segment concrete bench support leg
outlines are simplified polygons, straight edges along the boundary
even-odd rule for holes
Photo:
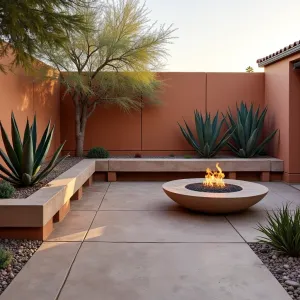
[[[84,184],[83,186],[86,187],[88,187],[92,186],[93,182],[93,176],[91,176]]]
[[[261,172],[260,179],[262,182],[269,182],[270,180],[270,172]]]
[[[5,227],[0,228],[0,234],[1,238],[15,239],[19,239],[40,240],[46,240],[53,230],[53,221],[52,218],[49,222],[42,227],[13,227],[3,228]]]
[[[228,179],[234,179],[235,181],[236,177],[236,172],[229,172],[228,177]]]
[[[108,174],[107,178],[108,182],[116,182],[117,180],[117,176],[116,172],[108,172]]]
[[[71,198],[72,201],[79,200],[81,200],[83,192],[83,189],[84,188],[80,187]]]
[[[53,218],[53,222],[61,222],[63,220],[70,210],[70,201],[67,201],[54,216]]]

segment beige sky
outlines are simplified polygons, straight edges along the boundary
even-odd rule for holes
[[[300,0],[294,0],[192,0],[146,0],[147,7],[151,10],[150,18],[159,22],[168,24],[173,23],[178,30],[176,34],[178,38],[170,47],[168,65],[164,70],[171,71],[237,72],[243,72],[247,66],[251,65],[257,71],[264,71],[257,67],[256,59],[272,53],[295,41],[300,39]]]

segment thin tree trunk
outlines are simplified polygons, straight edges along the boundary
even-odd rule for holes
[[[75,117],[76,123],[76,157],[80,157],[84,156],[84,149],[85,131],[87,119],[87,105],[83,104],[84,105],[80,105],[79,102],[76,106],[76,119]]]
[[[81,157],[84,156],[84,133],[83,135],[81,134],[77,135],[76,133],[76,155],[77,157]]]

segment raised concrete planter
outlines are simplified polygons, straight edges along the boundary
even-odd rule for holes
[[[234,179],[237,172],[261,172],[261,180],[266,181],[270,180],[270,172],[283,172],[283,161],[278,159],[272,158],[243,159],[235,158],[195,159],[175,159],[167,158],[133,159],[113,158],[111,159],[87,159],[83,160],[61,175],[44,187],[25,199],[6,199],[0,200],[0,237],[5,237],[35,239],[46,239],[53,229],[53,222],[57,222],[61,221],[70,209],[70,200],[79,200],[82,194],[82,186],[86,184],[91,184],[91,180],[93,173],[98,172],[107,173],[107,181],[116,181],[118,172],[205,172],[207,167],[214,169],[216,162],[219,162],[224,172],[229,172],[229,178]]]
[[[57,221],[61,221],[68,212],[70,208],[70,198],[79,199],[82,192],[82,186],[86,183],[91,183],[90,179],[95,171],[95,161],[86,159],[80,162],[39,190],[27,198],[23,199],[6,199],[0,200],[0,237],[28,238],[37,239],[46,239],[53,229],[53,222]]]

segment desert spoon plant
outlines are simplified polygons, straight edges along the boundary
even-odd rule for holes
[[[38,145],[37,144],[37,130],[36,115],[34,118],[32,126],[30,126],[28,119],[24,133],[23,142],[14,116],[12,112],[11,119],[11,129],[12,143],[10,143],[8,136],[0,121],[0,125],[1,133],[6,153],[0,148],[0,155],[7,166],[7,168],[0,164],[0,178],[1,178],[17,186],[31,186],[37,183],[48,175],[52,171],[55,166],[65,159],[65,157],[59,157],[61,151],[64,145],[64,143],[57,149],[48,164],[41,171],[41,166],[47,156],[51,143],[54,131],[54,126],[51,128],[50,120],[47,126]]]

